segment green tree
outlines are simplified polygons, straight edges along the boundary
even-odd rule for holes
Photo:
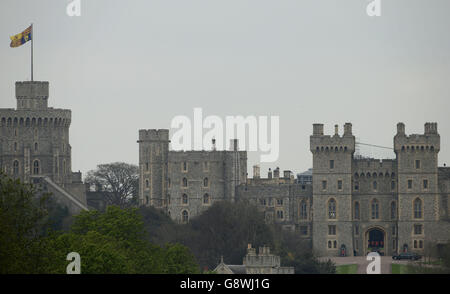
[[[86,183],[100,187],[104,194],[107,205],[116,205],[123,208],[138,205],[138,187],[139,171],[137,166],[121,162],[113,162],[115,163],[103,164],[97,165],[97,169],[89,171],[85,179]]]

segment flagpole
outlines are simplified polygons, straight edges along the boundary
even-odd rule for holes
[[[31,23],[31,81],[33,81],[33,44],[34,36],[33,27],[33,23]]]

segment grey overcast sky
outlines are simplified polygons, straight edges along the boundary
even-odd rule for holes
[[[450,16],[450,0],[381,0],[381,17],[369,17],[366,13],[367,0],[81,0],[81,17],[69,17],[66,13],[67,0],[0,0],[0,108],[15,107],[14,81],[30,80],[30,43],[11,49],[9,37],[24,30],[30,23],[34,23],[35,80],[50,81],[50,107],[72,109],[70,142],[72,147],[72,170],[86,172],[98,164],[119,161],[138,164],[138,129],[169,128],[172,118],[177,115],[193,116],[193,107],[202,107],[204,115],[244,115],[280,115],[280,154],[278,162],[261,165],[263,176],[270,166],[301,173],[313,164],[308,142],[313,122],[325,123],[325,133],[333,133],[334,124],[339,124],[341,134],[344,122],[352,122],[355,136],[362,142],[392,147],[397,121],[405,122],[407,133],[422,133],[426,121],[437,122],[441,139],[440,164],[450,164]],[[361,153],[378,157],[392,157],[393,153],[388,150],[363,147]],[[259,153],[249,153],[248,169],[259,160]]]

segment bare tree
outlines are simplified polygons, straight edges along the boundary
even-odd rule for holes
[[[85,179],[86,183],[100,187],[104,195],[105,199],[107,205],[117,205],[124,208],[137,205],[139,171],[137,166],[121,162],[114,162],[116,163],[102,164],[98,165],[97,169],[89,171]]]

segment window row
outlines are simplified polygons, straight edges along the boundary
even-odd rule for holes
[[[423,202],[421,198],[416,198],[413,202],[413,219],[423,219]],[[375,198],[370,203],[370,218],[374,220],[380,219],[380,204],[379,200]],[[337,203],[335,199],[331,198],[328,202],[328,219],[336,219],[337,215],[336,211]],[[390,203],[390,219],[397,219],[398,211],[397,204],[395,200]],[[359,220],[361,216],[360,209],[360,203],[357,201],[355,201],[353,207],[353,219]]]

